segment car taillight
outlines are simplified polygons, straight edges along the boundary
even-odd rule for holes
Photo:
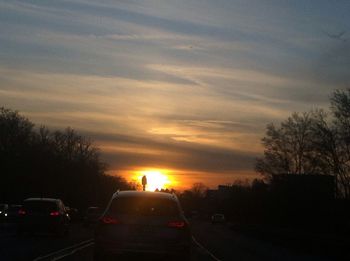
[[[101,218],[101,222],[104,224],[120,224],[121,222],[117,219],[113,217],[107,216],[105,216]]]
[[[168,227],[175,228],[184,228],[186,227],[186,223],[183,221],[169,221],[167,224]]]
[[[25,215],[26,213],[27,212],[23,209],[19,209],[18,214],[21,215]]]
[[[50,216],[58,216],[61,214],[57,211],[54,211],[50,213]]]

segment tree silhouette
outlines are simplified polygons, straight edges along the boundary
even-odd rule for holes
[[[343,192],[345,197],[350,198],[350,89],[345,90],[335,90],[331,98],[331,109],[334,116],[333,127],[334,147],[332,151],[333,163],[337,176],[338,185],[340,186],[340,191]]]
[[[116,189],[130,189],[129,185],[122,177],[105,175],[107,165],[101,160],[98,148],[93,145],[92,141],[68,127],[64,130],[50,131],[46,126],[41,126],[36,130],[35,125],[16,111],[0,107],[0,161],[2,188],[0,195],[0,200],[6,202],[19,202],[27,197],[57,197],[63,199],[66,203],[79,207],[86,207],[91,204],[96,205],[105,204]]]
[[[315,141],[314,128],[317,123],[318,117],[323,111],[317,111],[300,114],[298,113],[294,113],[284,121],[277,127],[273,124],[267,125],[266,136],[261,140],[265,148],[264,153],[264,157],[257,159],[256,167],[256,171],[269,179],[272,175],[284,173],[302,174],[306,173],[313,174],[323,171],[320,167],[321,165],[316,151],[314,145]]]
[[[321,110],[315,110],[310,112],[298,113],[293,113],[288,119],[284,121],[278,126],[271,124],[267,124],[266,135],[262,140],[264,148],[264,156],[256,160],[255,170],[268,179],[273,175],[293,173],[294,174],[326,174],[335,176],[337,183],[337,195],[341,197],[350,198],[350,89],[346,90],[335,90],[330,98],[331,104],[331,114]]]

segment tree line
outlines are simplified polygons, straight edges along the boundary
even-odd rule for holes
[[[93,144],[91,140],[81,135],[71,128],[53,131],[44,126],[36,127],[34,123],[22,116],[16,111],[1,107],[0,112],[0,167],[1,179],[0,202],[19,203],[27,197],[54,197],[61,198],[66,204],[76,207],[84,208],[90,205],[104,205],[117,189],[131,189],[131,185],[125,180],[118,176],[111,176],[106,174],[107,166],[101,159],[98,148]]]
[[[264,147],[264,155],[256,160],[255,170],[268,180],[274,175],[283,174],[322,174],[335,176],[337,187],[336,191],[337,197],[350,198],[350,89],[346,90],[337,90],[332,93],[330,97],[330,110],[315,109],[308,112],[299,113],[295,112],[289,117],[278,125],[271,123],[267,125],[265,137],[261,140]]]

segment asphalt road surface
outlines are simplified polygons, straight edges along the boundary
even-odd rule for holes
[[[223,260],[229,261],[234,260],[250,261],[261,260],[282,260],[287,261],[296,260],[300,261],[307,260],[328,260],[315,256],[309,256],[302,254],[295,253],[271,243],[258,240],[239,234],[233,231],[225,224],[214,225],[208,222],[201,222],[197,221],[192,223],[193,235],[192,260],[214,261]],[[15,232],[15,226],[11,224],[0,224],[0,260],[23,261],[29,260],[42,261],[51,260],[74,261],[79,260],[93,261],[92,256],[94,244],[92,237],[93,232],[92,229],[88,229],[79,224],[72,225],[70,234],[65,237],[58,237],[47,235],[24,236],[18,237]],[[131,259],[140,260],[154,260],[153,257],[137,257]],[[130,261],[130,258],[125,259]]]

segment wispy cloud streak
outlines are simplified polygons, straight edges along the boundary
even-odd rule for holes
[[[180,176],[187,172],[191,181],[205,175],[211,183],[227,181],[253,173],[254,158],[262,149],[260,142],[266,123],[283,119],[293,111],[302,111],[317,107],[327,108],[329,94],[333,89],[349,87],[350,41],[335,41],[323,33],[350,32],[350,3],[342,0],[336,3],[320,0],[317,4],[251,1],[240,0],[196,1],[94,1],[90,0],[44,1],[0,1],[0,105],[17,109],[38,123],[60,128],[70,126],[92,136],[101,147],[104,157],[110,164],[112,174],[120,171],[126,175],[130,171],[142,166],[170,168]]]

